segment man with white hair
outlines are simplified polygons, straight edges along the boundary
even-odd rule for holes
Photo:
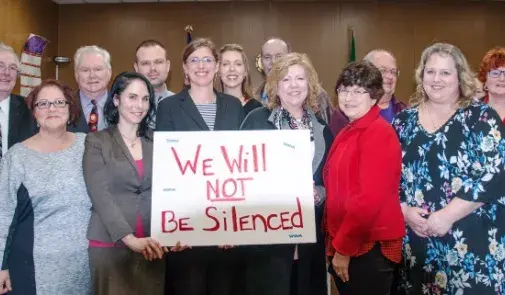
[[[397,67],[396,59],[392,53],[383,49],[374,49],[364,56],[364,60],[369,62],[379,69],[382,75],[384,94],[377,104],[381,110],[380,114],[384,119],[390,123],[396,115],[406,107],[406,104],[397,99],[394,94],[399,74],[399,71]],[[349,122],[349,120],[340,109],[336,109],[331,116],[330,128],[335,137]]]
[[[276,60],[284,55],[292,52],[290,44],[284,40],[276,37],[268,39],[261,47],[261,62],[263,66],[263,70],[265,75],[265,80]],[[330,116],[333,111],[328,93],[320,86],[319,92],[317,98],[320,110],[315,114],[327,123],[330,121]],[[263,81],[256,89],[254,94],[255,98],[264,104],[268,104],[268,98],[265,89],[266,81]]]
[[[0,159],[11,146],[32,136],[35,131],[35,121],[25,101],[24,97],[13,94],[12,91],[15,86],[20,70],[20,62],[18,57],[12,48],[0,42]]]
[[[107,88],[111,78],[112,73],[111,68],[111,59],[108,51],[95,45],[80,47],[74,55],[75,73],[75,78],[79,88],[78,94],[81,105],[81,117],[75,126],[70,126],[69,131],[86,133],[91,132],[95,132],[107,128],[107,123],[103,114],[103,110],[106,102],[108,93]]]

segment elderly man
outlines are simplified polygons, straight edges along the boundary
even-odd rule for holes
[[[11,146],[32,136],[35,132],[35,121],[25,101],[24,97],[13,94],[12,91],[15,86],[18,75],[20,71],[20,62],[12,47],[6,45],[0,42],[0,159]]]
[[[78,94],[81,106],[81,117],[77,124],[69,127],[69,131],[76,132],[83,132],[85,133],[98,131],[107,128],[107,123],[104,117],[103,110],[108,96],[107,88],[112,75],[110,54],[104,49],[94,45],[92,46],[86,46],[79,48],[76,52],[74,57],[75,69],[75,78],[79,88]]]
[[[279,38],[270,38],[261,46],[261,62],[263,66],[265,77],[268,75],[275,61],[283,55],[291,52],[291,47],[287,42]],[[330,116],[333,110],[332,109],[328,93],[321,87],[318,96],[319,106],[320,110],[316,114],[327,123],[329,123]],[[264,105],[269,101],[265,90],[265,85],[266,81],[263,81],[257,88],[254,94],[256,99],[260,100]]]
[[[403,110],[406,106],[405,104],[397,99],[394,94],[399,73],[395,57],[388,51],[381,49],[376,49],[369,52],[364,58],[364,60],[368,61],[375,65],[378,68],[382,75],[383,81],[384,95],[377,104],[381,109],[380,115],[387,121],[391,123],[396,114]],[[335,137],[349,122],[349,120],[340,109],[336,109],[333,113],[331,117],[330,127]]]

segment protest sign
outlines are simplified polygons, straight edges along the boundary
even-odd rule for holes
[[[167,246],[175,245],[179,240],[182,244],[192,246],[215,245],[237,245],[303,243],[315,242],[315,226],[312,169],[312,149],[309,130],[270,130],[266,131],[166,132],[155,132],[154,145],[151,236]]]

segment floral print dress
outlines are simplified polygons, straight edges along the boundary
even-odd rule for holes
[[[433,212],[443,209],[455,196],[464,200],[485,203],[482,207],[455,223],[450,231],[444,237],[435,237],[421,238],[408,228],[403,247],[405,268],[404,280],[402,287],[407,294],[473,294],[478,295],[505,294],[505,126],[496,112],[485,104],[474,103],[468,107],[459,109],[443,126],[433,133],[429,133],[419,124],[418,107],[408,109],[399,114],[393,122],[393,126],[399,137],[402,147],[403,162],[400,193],[401,201],[413,207],[421,207]]]

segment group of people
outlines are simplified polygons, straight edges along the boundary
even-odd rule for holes
[[[187,85],[176,95],[168,90],[165,83],[170,67],[164,46],[156,40],[143,41],[136,49],[134,71],[121,72],[107,89],[112,75],[110,53],[97,46],[84,46],[75,53],[75,77],[79,88],[76,92],[58,80],[45,80],[25,98],[12,94],[21,67],[13,48],[0,44],[0,294],[82,294],[269,295],[327,295],[327,273],[331,274],[340,294],[505,294],[505,210],[505,48],[495,48],[485,54],[477,75],[471,70],[463,53],[453,44],[435,43],[424,50],[415,73],[417,88],[407,105],[394,95],[399,72],[393,53],[380,49],[372,50],[363,60],[347,64],[336,79],[334,101],[322,88],[317,74],[307,54],[295,53],[286,41],[274,37],[263,44],[261,56],[266,81],[254,91],[251,84],[249,64],[243,48],[237,44],[225,44],[219,51],[210,39],[201,38],[191,41],[182,52],[183,70]],[[197,247],[180,242],[167,248],[150,236],[153,131],[281,130],[310,129],[317,243],[303,244]],[[477,79],[483,86],[483,97],[476,97]]]

